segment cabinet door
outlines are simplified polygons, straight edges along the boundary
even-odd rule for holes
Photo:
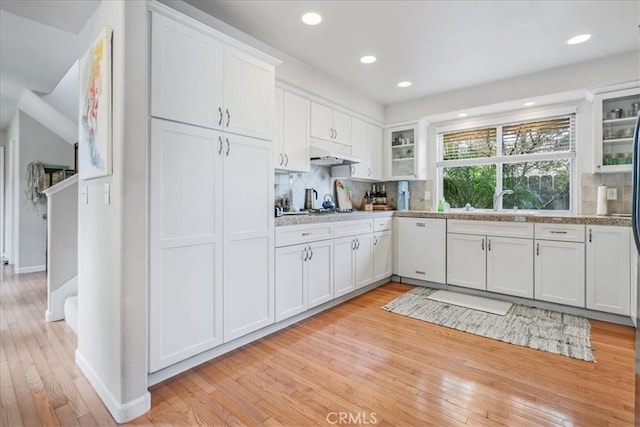
[[[332,109],[324,105],[311,101],[310,105],[311,115],[311,137],[331,141],[333,141],[334,135],[332,113]]]
[[[222,202],[225,210],[224,225],[224,332],[225,342],[254,331],[272,323],[274,319],[274,288],[273,199],[273,187],[272,150],[271,143],[237,135],[226,135],[224,141],[224,178],[225,188],[223,200],[216,200],[217,204]],[[251,173],[247,173],[247,165],[250,165]]]
[[[309,100],[292,93],[285,91],[284,96],[283,114],[284,116],[283,131],[284,147],[284,160],[283,169],[298,172],[309,172],[310,168],[309,117],[310,104]]]
[[[309,309],[333,299],[333,240],[326,240],[309,244],[309,258],[306,264],[307,268],[308,298],[307,308]]]
[[[226,130],[230,132],[271,141],[275,136],[273,119],[274,115],[274,98],[275,76],[274,67],[244,52],[225,46],[224,53],[224,113],[223,124]]]
[[[412,126],[391,128],[386,130],[384,143],[385,147],[387,174],[388,178],[392,180],[405,180],[424,179],[424,172],[418,173],[418,162],[424,161],[420,156],[422,142],[419,137],[418,132],[418,124]]]
[[[307,245],[296,245],[285,247],[277,248],[275,252],[276,269],[275,272],[276,277],[275,284],[275,320],[280,321],[302,312],[306,310],[307,293],[305,283],[305,263],[308,256]]]
[[[368,173],[369,168],[367,160],[367,146],[368,142],[367,129],[367,123],[354,117],[352,120],[351,137],[352,156],[361,160],[361,162],[352,165],[352,177],[357,178],[368,178],[367,171]]]
[[[151,116],[211,128],[220,128],[221,118],[219,109],[223,107],[223,64],[223,45],[211,37],[157,13],[153,13],[151,27]]]
[[[150,168],[150,245],[149,334],[149,370],[153,372],[192,356],[222,343],[222,271],[223,221],[221,204],[215,202],[222,193],[222,159],[218,154],[220,133],[212,130],[156,119],[152,119],[151,125]]]
[[[368,137],[367,146],[367,169],[366,174],[368,178],[375,180],[384,180],[382,154],[382,128],[369,124],[368,123],[367,139]]]
[[[380,232],[374,233],[373,238],[373,281],[377,281],[389,278],[392,274],[392,231],[384,231]]]
[[[506,238],[487,236],[487,287],[488,291],[528,298],[533,298],[534,288],[533,239]]]
[[[453,285],[477,289],[486,290],[486,237],[478,235],[470,235],[450,233],[447,236],[447,283]]]
[[[335,131],[334,141],[341,144],[349,146],[351,145],[351,133],[352,119],[350,115],[343,113],[339,111],[333,110],[333,127]]]
[[[334,295],[338,297],[349,293],[355,289],[354,278],[354,262],[353,262],[355,247],[355,239],[352,237],[346,237],[342,238],[334,239],[334,286],[335,290]]]
[[[283,169],[285,164],[284,151],[284,91],[280,88],[276,88],[274,101],[275,105],[275,125],[276,133],[274,141],[274,165],[275,169]]]
[[[630,258],[629,249],[630,229],[626,227],[612,226],[587,226],[586,285],[587,295],[586,308],[623,315],[630,315]]]
[[[356,236],[356,249],[354,253],[355,288],[358,289],[372,283],[373,279],[373,236],[370,234],[363,234]]]
[[[446,263],[446,220],[432,219],[399,218],[398,223],[398,272],[400,276],[412,278],[439,283],[445,283]]]
[[[534,280],[535,286],[534,299],[580,307],[585,307],[585,247],[583,243],[535,240],[535,271]]]

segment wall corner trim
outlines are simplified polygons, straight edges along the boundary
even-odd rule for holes
[[[149,411],[151,407],[151,395],[147,390],[142,396],[124,403],[119,402],[108,389],[102,380],[91,366],[78,350],[75,351],[75,361],[100,397],[114,419],[118,423],[124,423],[130,421],[139,416]]]

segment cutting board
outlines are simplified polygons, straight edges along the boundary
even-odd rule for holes
[[[341,180],[336,180],[334,186],[335,184],[335,192],[338,209],[353,209],[352,204],[350,192],[348,188],[344,184]]]

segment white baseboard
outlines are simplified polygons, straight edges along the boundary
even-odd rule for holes
[[[64,319],[64,301],[70,296],[77,294],[77,276],[74,276],[62,285],[48,295],[48,301],[47,303],[48,307],[45,314],[45,321],[50,322]]]
[[[46,271],[46,265],[39,265],[41,266],[20,267],[15,268],[15,273],[18,274],[22,274],[40,272]]]
[[[151,406],[151,397],[149,392],[147,391],[141,396],[135,399],[125,403],[120,403],[108,389],[102,380],[78,350],[76,349],[75,358],[76,363],[89,381],[107,408],[114,419],[118,423],[125,423],[134,419],[150,410]]]

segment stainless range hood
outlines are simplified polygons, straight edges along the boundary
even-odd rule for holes
[[[329,166],[335,166],[356,164],[361,162],[361,160],[352,156],[322,149],[317,147],[312,146],[310,152],[310,162],[312,165]]]

